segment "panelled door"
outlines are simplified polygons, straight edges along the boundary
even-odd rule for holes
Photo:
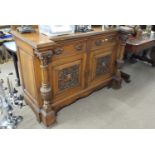
[[[54,77],[51,80],[53,91],[53,96],[55,100],[66,98],[72,95],[73,95],[83,89],[85,84],[85,77],[86,59],[86,53],[80,53],[82,54],[74,55],[74,56],[63,59],[60,61],[56,61],[52,63],[51,70],[50,70],[52,75],[49,77]]]
[[[90,63],[89,76],[89,84],[96,84],[103,83],[103,80],[104,82],[106,78],[107,80],[112,77],[112,76],[114,72],[115,62],[114,62],[116,54],[115,48],[114,46],[112,47],[108,47],[103,49],[99,49],[94,51],[91,51],[90,56],[90,61],[89,65]]]

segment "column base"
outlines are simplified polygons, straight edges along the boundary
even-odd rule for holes
[[[48,127],[55,123],[56,121],[56,116],[54,111],[47,112],[43,110],[41,110],[41,120],[43,124],[47,127]]]
[[[117,76],[114,76],[112,80],[112,81],[111,85],[113,89],[120,89],[122,84],[122,78]]]

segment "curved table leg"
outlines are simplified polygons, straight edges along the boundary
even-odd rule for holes
[[[127,83],[130,83],[131,82],[130,75],[126,73],[121,71],[121,76],[123,80]]]
[[[155,67],[155,47],[153,47],[150,53],[150,57],[152,61],[152,66]]]
[[[150,53],[148,58],[147,54],[149,53],[149,48],[148,50],[144,50],[143,53],[143,55],[142,56],[138,54],[133,54],[130,59],[130,62],[134,62],[135,61],[136,62],[138,60],[150,63],[154,68],[155,66],[155,48],[154,46],[151,50],[151,51]]]

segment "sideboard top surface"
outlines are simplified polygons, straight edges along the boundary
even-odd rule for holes
[[[10,32],[14,35],[13,36],[25,42],[34,48],[43,48],[48,46],[52,46],[56,44],[56,42],[61,41],[73,39],[76,39],[85,37],[89,37],[91,36],[108,34],[117,33],[117,30],[115,29],[108,30],[102,31],[102,29],[100,28],[93,28],[93,31],[88,32],[84,33],[81,33],[77,32],[79,33],[70,34],[66,35],[56,36],[50,38],[47,36],[40,33],[38,29],[36,29],[34,33],[30,33],[22,34],[14,30],[13,30]]]

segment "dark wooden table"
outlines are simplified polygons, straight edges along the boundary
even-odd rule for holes
[[[125,50],[126,51],[125,54],[126,56],[129,52],[132,56],[130,58],[130,62],[134,62],[134,64],[138,60],[144,61],[149,63],[153,66],[155,67],[155,33],[151,33],[149,36],[149,34],[145,34],[138,38],[131,38],[127,40]],[[127,83],[131,81],[130,79],[130,75],[126,73],[122,72],[121,73],[122,79],[124,79]]]
[[[16,51],[17,51],[15,42],[13,41],[9,42],[4,42],[3,45],[7,50],[11,56],[12,56],[15,69],[17,79],[16,83],[17,81],[17,86],[20,86],[20,84],[19,72],[18,67],[18,61]]]
[[[151,66],[155,66],[155,33],[151,33],[149,36],[149,34],[145,34],[143,35],[139,38],[132,38],[127,40],[126,48],[126,52],[128,52],[132,53],[131,59],[137,59],[148,62],[149,63],[153,65]]]

